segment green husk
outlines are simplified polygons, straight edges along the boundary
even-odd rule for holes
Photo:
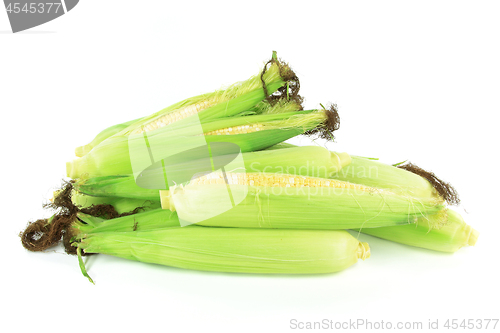
[[[126,128],[135,122],[142,118],[138,118],[130,121],[119,124],[114,125],[105,129],[98,134],[89,144],[75,148],[75,155],[78,157],[82,157],[84,156],[100,143],[106,139],[118,133]]]
[[[142,199],[132,199],[115,196],[111,197],[97,196],[91,196],[80,193],[75,188],[72,192],[71,199],[74,205],[80,209],[89,208],[93,206],[100,205],[109,205],[113,206],[117,213],[121,214],[133,211],[138,207],[142,207],[142,211],[146,211],[159,208],[161,207],[160,201],[158,199],[154,200]]]
[[[296,95],[298,88],[294,91],[294,98],[289,99],[288,90],[279,92],[279,97],[273,96],[273,103],[262,101],[286,84],[298,80],[288,65],[278,60],[274,51],[270,65],[262,72],[245,81],[234,84],[226,89],[189,98],[166,108],[149,116],[133,121],[123,128],[122,124],[104,131],[97,139],[100,143],[96,145],[91,142],[92,150],[83,155],[89,148],[82,149],[76,154],[84,156],[79,160],[69,162],[67,166],[69,178],[78,178],[85,174],[89,177],[117,174],[126,174],[131,172],[124,172],[120,158],[128,159],[128,141],[131,136],[141,136],[142,131],[151,131],[147,134],[153,137],[157,133],[182,131],[177,135],[199,135],[204,132],[199,130],[200,125],[204,125],[219,118],[241,117],[251,114],[266,114],[270,115],[276,112],[285,112],[302,109],[300,96]],[[161,120],[170,115],[176,115],[175,120],[167,125],[161,124]],[[188,107],[192,107],[203,104],[203,106],[194,113],[188,112],[184,113]],[[99,173],[98,171],[104,164],[112,170],[108,173]],[[118,128],[122,128],[119,132],[108,136]],[[123,165],[127,170],[127,160]],[[267,148],[264,144],[258,147]],[[278,143],[273,140],[271,144]],[[151,124],[157,124],[151,128]],[[104,159],[107,163],[102,163]]]
[[[364,259],[369,257],[369,249],[366,243],[361,243],[345,231],[303,230],[264,230],[237,228],[212,228],[189,226],[164,228],[151,231],[82,233],[76,236],[75,246],[87,253],[101,253],[149,263],[153,263],[182,268],[209,271],[267,274],[309,274],[330,273],[342,270],[357,262],[359,258]],[[86,273],[84,266],[81,271]]]
[[[377,161],[373,158],[360,157],[351,155],[351,162],[346,166],[335,173],[331,174],[329,178],[367,186],[390,190],[392,192],[417,198],[432,198],[441,199],[438,193],[431,183],[424,178],[416,174],[392,165],[385,164]],[[296,146],[286,143],[281,143],[267,149],[278,150],[285,150]]]
[[[434,199],[416,198],[396,194],[389,191],[372,188],[362,190],[349,188],[349,184],[345,184],[343,188],[321,187],[280,187],[212,184],[179,186],[160,192],[163,208],[177,211],[183,225],[193,223],[208,226],[257,228],[329,229],[372,228],[414,223],[418,217],[436,213],[443,208],[442,202]]]
[[[387,189],[393,192],[418,198],[438,198],[439,196],[437,192],[427,180],[411,172],[370,159],[355,156],[351,156],[352,159],[350,165],[342,169],[330,178],[358,184]]]
[[[149,189],[140,187],[136,184],[135,179],[131,174],[127,176],[105,176],[86,179],[85,178],[77,179],[74,184],[75,190],[88,196],[107,197],[118,197],[134,199],[152,200],[153,201],[159,202],[159,189]]]
[[[83,232],[87,233],[102,232],[116,232],[139,231],[147,231],[171,227],[180,227],[179,221],[175,212],[163,209],[153,209],[135,214],[107,220],[82,213],[81,212],[77,214],[78,218],[85,223],[75,223],[72,227],[77,229],[77,233]]]
[[[181,153],[192,147],[198,147],[201,143],[222,142],[229,142],[239,146],[241,152],[255,151],[263,149],[320,126],[327,118],[327,111],[317,110],[309,110],[283,113],[238,117],[212,121],[202,124],[202,129],[198,124],[175,130],[169,130],[168,126],[159,131],[155,131],[147,135],[148,145],[154,149],[154,155],[159,157],[154,161],[149,160],[150,156],[146,155],[147,160],[143,161],[145,165],[150,165],[163,157]],[[143,154],[145,137],[142,133],[131,137],[126,140],[122,137],[114,136],[104,141],[82,158],[67,163],[67,175],[71,178],[89,178],[103,176],[132,174],[133,170],[130,155],[135,154]],[[241,126],[251,124],[263,124],[264,130],[244,134],[224,135],[211,135],[199,136],[203,133],[235,126]]]
[[[462,217],[455,211],[449,209],[441,213],[419,218],[415,224],[392,227],[386,227],[371,229],[362,229],[358,231],[384,239],[412,246],[438,251],[452,253],[465,246],[474,246],[480,233],[465,223]],[[443,220],[443,213],[445,223],[439,222]]]
[[[299,147],[297,146],[286,142],[283,142],[276,144],[270,147],[266,148],[266,150],[280,150],[290,148]]]
[[[268,94],[272,94],[286,83],[287,77],[293,73],[288,65],[278,62],[274,62],[261,78],[260,73],[243,82],[238,82],[225,89],[189,98],[141,119],[120,132],[119,135],[128,135],[139,128],[181,108],[197,104],[204,101],[211,101],[214,105],[198,113],[198,117],[202,121],[213,119],[229,117],[237,115],[242,112],[250,110],[256,113],[269,111],[267,107],[258,107],[258,103],[266,98],[263,88],[262,79],[265,82]],[[282,71],[280,74],[280,66],[282,66]]]
[[[325,148],[317,146],[302,146],[300,147],[294,147],[287,150],[265,150],[243,154],[243,159],[245,163],[246,172],[258,172],[278,174],[288,174],[326,178],[350,164],[350,156],[345,153],[338,153],[330,152]]]
[[[257,172],[279,174],[288,174],[326,178],[333,174],[350,163],[350,158],[348,154],[342,153],[333,153],[324,148],[316,146],[305,146],[303,147],[294,147],[289,149],[271,150],[264,150],[260,151],[243,153],[244,170],[227,170],[230,171],[236,171]],[[108,176],[85,179],[77,179],[73,185],[76,190],[82,193],[93,196],[107,196],[114,197],[135,198],[160,201],[159,190],[143,188],[137,185],[135,179],[132,175],[126,175],[122,176]],[[180,163],[177,167],[178,170],[194,170],[207,163],[206,159],[190,160],[185,163]]]

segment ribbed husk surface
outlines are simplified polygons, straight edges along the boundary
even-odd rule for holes
[[[399,243],[432,250],[452,253],[465,246],[474,246],[480,234],[470,226],[466,224],[460,214],[450,209],[440,213],[420,218],[412,225],[406,225],[394,227],[387,227],[372,229],[361,229],[360,231],[367,234]],[[442,222],[444,218],[444,225]]]
[[[387,189],[393,192],[420,198],[424,197],[433,197],[437,198],[438,194],[431,184],[425,179],[420,176],[408,171],[370,159],[355,156],[351,156],[351,163],[347,167],[332,175],[332,179],[341,180],[364,185]]]
[[[304,274],[330,273],[342,270],[356,263],[359,258],[366,259],[369,255],[369,249],[366,243],[361,243],[345,231],[247,229],[243,228],[212,228],[195,226],[162,228],[152,231],[118,232],[99,232],[80,234],[75,244],[86,253],[101,253],[138,261],[182,268],[210,271],[249,273]]]
[[[371,228],[414,223],[419,216],[436,213],[444,207],[434,199],[417,199],[374,188],[361,189],[343,188],[319,187],[280,187],[237,185],[228,185],[235,204],[232,208],[228,200],[228,186],[219,184],[197,185],[190,185],[172,188],[168,191],[161,191],[162,207],[177,211],[184,224],[194,223],[207,226],[262,228],[332,229]]]

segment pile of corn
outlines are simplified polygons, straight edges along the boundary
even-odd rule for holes
[[[222,90],[189,98],[148,116],[104,129],[87,145],[75,149],[77,159],[67,163],[67,176],[72,179],[55,193],[48,206],[56,211],[51,218],[30,223],[21,236],[27,250],[40,251],[56,244],[62,239],[68,253],[77,254],[83,274],[89,278],[82,260],[83,255],[101,253],[146,262],[191,269],[229,272],[303,274],[336,272],[370,256],[368,244],[356,240],[360,232],[408,245],[450,253],[476,242],[478,233],[464,222],[460,215],[446,206],[458,203],[458,197],[452,187],[435,176],[411,164],[392,166],[369,159],[331,151],[318,146],[294,146],[283,142],[297,135],[316,135],[333,139],[332,132],[339,127],[336,107],[304,110],[299,93],[299,80],[287,64],[277,58],[275,52],[259,74]]]

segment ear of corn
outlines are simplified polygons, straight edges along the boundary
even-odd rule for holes
[[[455,211],[449,209],[444,211],[445,217],[445,223],[439,222],[443,220],[443,213],[431,215],[419,218],[415,224],[392,227],[386,227],[370,229],[363,228],[360,231],[367,234],[392,241],[408,245],[444,252],[454,252],[462,247],[475,245],[479,235],[477,231],[465,223],[462,217]]]
[[[124,124],[119,125],[106,129],[89,145],[77,148],[77,156],[86,156],[90,148],[102,147],[100,154],[109,154],[109,150],[116,148],[118,153],[110,153],[115,157],[124,152],[122,148],[127,148],[127,142],[130,136],[161,131],[165,132],[166,127],[171,132],[184,127],[188,127],[211,120],[239,115],[281,112],[280,110],[291,111],[295,109],[290,102],[284,106],[277,102],[278,107],[267,105],[262,101],[267,97],[266,93],[271,94],[295,76],[289,67],[277,59],[273,52],[273,59],[269,68],[262,74],[256,75],[245,81],[237,83],[226,89],[190,98],[175,104],[149,116]],[[96,157],[92,156],[88,161],[80,161],[68,164],[68,174],[72,178],[78,178],[81,174],[76,170],[81,168],[81,172],[88,171],[82,165],[93,165]],[[197,135],[204,133],[195,127]],[[109,163],[121,164],[112,160]],[[113,174],[124,174],[124,172],[116,172]],[[80,168],[75,167],[77,162]],[[301,109],[300,105],[296,106]],[[120,129],[119,133],[115,132]]]
[[[266,150],[242,153],[244,168],[237,170],[227,170],[234,172],[243,172],[281,174],[287,174],[326,178],[333,174],[350,163],[350,156],[345,153],[333,153],[324,148],[316,146],[306,146],[272,151]],[[107,176],[76,180],[73,186],[78,192],[93,196],[100,196],[134,198],[159,201],[159,189],[151,189],[138,186],[135,179],[131,174],[127,176]],[[195,171],[210,163],[209,159],[215,157],[213,155],[208,158],[196,160],[191,159],[185,163],[180,163],[169,168],[189,172],[194,175]],[[220,156],[215,156],[225,160],[232,157]],[[163,169],[156,172],[163,173]]]
[[[195,223],[207,226],[260,228],[342,229],[359,228],[368,228],[413,223],[417,217],[438,212],[444,207],[435,199],[422,198],[418,199],[393,193],[389,191],[346,182],[327,179],[288,175],[252,174],[244,174],[215,172],[192,180],[188,185],[171,187],[169,191],[160,191],[163,208],[177,211],[182,226]]]
[[[298,135],[322,125],[326,119],[326,113],[321,110],[310,110],[308,111],[293,112],[273,115],[262,115],[242,117],[208,123],[203,126],[205,137],[207,143],[216,142],[230,142],[237,145],[243,152],[259,150],[264,149],[277,143]]]
[[[77,236],[76,246],[86,253],[101,253],[144,262],[183,268],[210,271],[250,273],[305,274],[331,273],[342,270],[362,259],[369,257],[369,246],[365,243],[361,243],[345,231],[285,230],[264,230],[237,228],[208,228],[192,226],[183,228],[179,227],[163,228],[152,231],[83,233]]]
[[[286,83],[280,75],[280,71],[278,63],[274,62],[262,77],[262,81],[260,74],[256,75],[245,81],[234,84],[226,89],[194,97],[175,104],[171,106],[135,122],[121,132],[120,135],[128,135],[151,131],[177,123],[181,122],[190,116],[197,115],[200,121],[204,121],[217,118],[226,117],[230,117],[251,109],[258,112],[259,108],[253,108],[266,97],[262,84],[263,79],[270,95]],[[284,66],[290,70],[286,65],[280,63],[280,66]]]
[[[149,116],[109,127],[98,134],[90,143],[74,150],[79,159],[67,164],[67,174],[71,178],[48,206],[58,210],[53,217],[30,223],[21,237],[25,249],[41,251],[57,243],[61,238],[68,253],[77,254],[82,273],[92,281],[85,269],[82,254],[101,253],[144,262],[197,270],[250,273],[309,274],[337,272],[370,255],[369,245],[360,242],[343,229],[352,229],[396,242],[439,251],[451,252],[476,242],[478,233],[464,222],[460,215],[445,208],[445,204],[459,204],[458,195],[453,187],[433,174],[410,163],[395,167],[364,158],[329,151],[319,147],[295,147],[282,141],[301,134],[317,134],[327,140],[340,124],[336,104],[328,110],[303,110],[299,80],[287,65],[278,60],[275,53],[260,74],[222,90],[185,99]]]
[[[82,157],[85,155],[96,146],[105,140],[115,135],[116,134],[126,132],[125,130],[129,130],[138,126],[138,124],[142,124],[146,122],[146,118],[151,118],[153,116],[139,118],[129,121],[111,126],[105,129],[98,134],[89,144],[75,148],[75,155],[78,157]],[[190,105],[195,105],[196,102],[200,103],[211,94],[206,94],[193,97],[174,104],[154,114],[155,115],[160,117],[162,113],[166,113],[181,109],[179,113],[183,113],[182,109]],[[131,126],[136,123],[136,126]]]
[[[320,110],[298,111],[297,112],[239,117],[222,120],[218,120],[204,124],[202,129],[196,125],[175,131],[166,130],[153,133],[149,137],[146,132],[130,137],[126,141],[115,136],[104,141],[83,157],[67,163],[67,175],[71,178],[79,178],[83,176],[87,178],[112,175],[125,175],[134,173],[132,162],[140,161],[147,166],[159,161],[163,158],[174,155],[185,156],[186,161],[191,157],[185,153],[187,147],[197,147],[213,142],[229,142],[239,147],[241,152],[245,152],[263,149],[322,125],[327,119],[327,111]],[[154,161],[150,161],[145,142],[147,137],[147,144],[153,151]],[[228,133],[233,132],[233,127],[236,134],[232,135],[215,135],[214,131],[223,130]],[[247,126],[253,129],[246,132],[235,129]],[[135,158],[130,158],[137,155],[141,157]]]

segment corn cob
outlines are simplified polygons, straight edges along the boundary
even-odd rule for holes
[[[478,231],[466,224],[460,214],[449,209],[441,213],[419,218],[415,224],[393,227],[386,227],[370,229],[361,229],[360,231],[367,234],[400,243],[432,250],[452,253],[465,246],[471,246],[475,245],[479,235]],[[445,223],[439,222],[444,220],[442,214],[446,214],[444,218]]]
[[[194,179],[185,186],[175,186],[166,191],[160,191],[163,208],[177,211],[181,225],[195,224],[208,226],[262,228],[342,229],[359,228],[370,228],[412,223],[420,216],[436,213],[443,208],[442,202],[434,198],[415,198],[396,194],[387,190],[341,181],[319,178],[289,175],[229,173],[214,172]]]
[[[192,99],[196,100],[201,99],[202,101],[197,104],[191,104],[190,99],[185,100],[179,103],[177,103],[156,113],[157,116],[170,111],[174,111],[172,113],[168,113],[159,119],[156,128],[165,126],[174,122],[174,120],[180,120],[182,114],[182,119],[197,113],[193,111],[201,111],[203,106],[207,106],[210,104],[202,100],[204,98],[208,98],[209,94],[193,97]],[[108,127],[99,133],[89,144],[75,148],[75,154],[78,157],[82,157],[100,143],[106,139],[129,128],[133,124],[146,119],[146,117],[142,118],[139,118],[126,122]],[[154,121],[153,123],[144,125],[149,131],[155,123]],[[140,130],[133,130],[132,132],[138,133],[143,132]],[[188,105],[183,107],[182,105]]]
[[[251,92],[259,93],[259,89],[264,84],[269,94],[271,94],[278,88],[283,85],[289,80],[296,80],[295,75],[288,66],[277,59],[275,51],[273,57],[271,67],[262,74],[262,79],[258,74],[243,82],[236,83],[224,90],[218,91],[189,98],[161,110],[149,116],[130,121],[112,126],[104,130],[95,137],[92,142],[84,146],[77,147],[75,151],[76,156],[81,157],[102,141],[118,133],[123,131],[127,133],[137,133],[165,126],[205,110],[217,104],[226,102]],[[211,110],[211,112],[205,112],[204,117],[209,118],[224,116],[231,116],[232,114],[226,110],[221,113],[216,110]],[[251,102],[247,108],[257,112],[263,108],[252,108],[256,103]],[[258,101],[267,97],[263,95]]]
[[[271,151],[267,150],[243,153],[242,156],[244,168],[235,171],[257,172],[277,174],[288,174],[317,177],[326,178],[333,174],[350,163],[350,155],[343,153],[333,153],[324,148],[315,146],[305,146]],[[158,189],[143,188],[137,185],[134,176],[107,176],[76,180],[73,187],[79,192],[93,196],[102,196],[136,198],[159,201],[159,193]],[[197,160],[190,160],[185,163],[180,163],[174,167],[178,170],[197,170],[210,163],[206,158]],[[228,161],[231,157],[221,156],[214,156]]]
[[[259,107],[258,103],[277,90],[291,80],[297,80],[296,76],[287,64],[277,60],[276,53],[273,53],[273,57],[270,68],[266,70],[264,74],[256,75],[245,81],[236,83],[224,90],[219,91],[190,98],[175,104],[160,111],[135,122],[120,133],[123,135],[136,134],[146,132],[150,132],[169,125],[180,122],[196,114],[200,121],[234,116],[244,112],[252,111],[257,113],[261,112],[265,112],[269,109],[265,107]]]
[[[313,274],[337,272],[350,266],[359,260],[370,257],[369,246],[365,243],[361,243],[345,231],[305,230],[265,230],[238,228],[211,228],[190,226],[188,227],[170,227],[148,231],[122,232],[83,232],[75,236],[74,246],[78,247],[78,252],[107,254],[133,260],[176,267],[209,271],[252,273],[298,274]],[[83,262],[81,261],[82,272],[87,276]]]
[[[281,102],[286,99],[298,105],[298,110],[302,109],[301,103],[302,99],[298,94],[299,84],[298,79],[288,65],[277,59],[276,52],[273,52],[273,57],[265,66],[261,73],[243,82],[236,83],[227,89],[186,99],[151,115],[131,122],[125,127],[121,124],[103,131],[91,144],[77,150],[77,156],[85,156],[89,147],[93,148],[100,145],[106,154],[105,146],[110,154],[114,148],[120,150],[122,144],[131,136],[139,136],[144,133],[150,134],[164,130],[167,126],[169,131],[198,124],[196,131],[200,134],[205,131],[199,131],[200,122],[239,115],[253,114],[289,111],[287,107],[282,107]],[[72,178],[77,178],[74,168],[70,163],[68,167],[72,172]],[[79,164],[92,164],[93,157],[90,162],[85,161]],[[278,96],[268,96],[278,90]],[[116,128],[122,128],[122,130],[115,134]],[[269,99],[268,103],[261,102],[265,99]],[[291,111],[296,109],[292,107]]]
[[[88,178],[102,176],[132,174],[136,168],[133,163],[144,163],[144,168],[168,156],[177,155],[185,158],[185,161],[194,159],[185,152],[192,147],[200,147],[213,142],[229,142],[239,147],[241,152],[245,152],[263,149],[303,133],[322,126],[327,122],[330,111],[322,110],[309,110],[283,113],[279,114],[270,114],[230,118],[222,120],[209,121],[202,126],[196,125],[175,130],[158,131],[150,135],[143,133],[128,138],[128,140],[115,136],[104,141],[82,158],[67,163],[67,176],[73,178],[84,176]],[[151,160],[147,152],[145,141],[147,135],[147,145],[154,151],[153,155],[159,157],[155,160]],[[215,135],[217,130],[222,130],[226,133],[236,133],[232,135]]]

